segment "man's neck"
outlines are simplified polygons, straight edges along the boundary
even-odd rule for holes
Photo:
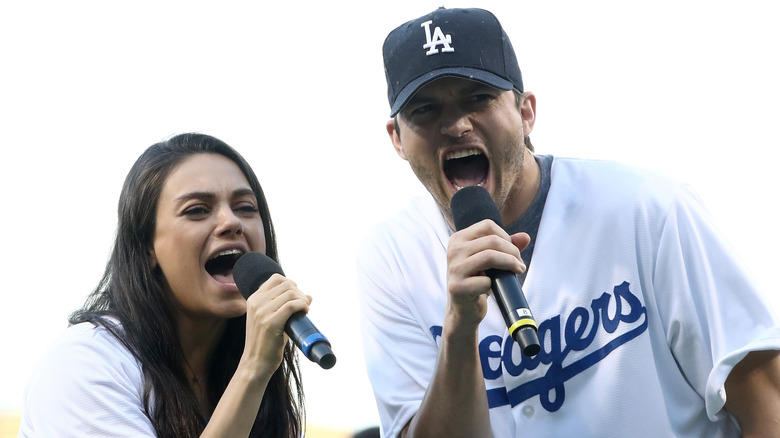
[[[528,209],[531,205],[539,189],[541,181],[541,173],[540,166],[534,158],[532,153],[526,149],[523,165],[518,180],[502,210],[502,221],[507,225],[517,221]]]

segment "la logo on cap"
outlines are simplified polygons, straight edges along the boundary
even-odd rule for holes
[[[426,55],[428,56],[440,53],[436,46],[442,45],[441,52],[454,52],[454,48],[450,47],[451,41],[451,34],[444,34],[440,27],[435,27],[432,37],[430,27],[432,23],[432,19],[421,24],[421,27],[425,28],[425,31],[427,43],[423,45],[423,49],[428,49]]]

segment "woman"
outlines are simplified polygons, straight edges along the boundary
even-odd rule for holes
[[[252,169],[236,151],[219,139],[201,134],[182,134],[148,148],[131,168],[120,195],[117,232],[114,247],[103,278],[82,309],[71,314],[69,328],[49,352],[28,384],[19,436],[129,436],[188,437],[201,436],[302,437],[303,397],[296,354],[284,333],[284,323],[296,311],[307,311],[312,298],[298,290],[294,282],[275,274],[245,301],[232,279],[232,266],[242,253],[260,251],[277,261],[275,234],[263,191]]]

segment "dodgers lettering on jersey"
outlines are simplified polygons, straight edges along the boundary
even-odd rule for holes
[[[543,350],[533,358],[517,353],[518,347],[509,335],[504,339],[496,335],[485,336],[479,343],[479,351],[484,380],[497,380],[504,371],[514,377],[520,376],[526,370],[533,370],[540,366],[547,366],[545,376],[525,382],[514,388],[508,389],[503,387],[486,390],[490,408],[506,405],[514,406],[532,397],[539,396],[542,407],[551,413],[557,411],[565,403],[565,383],[605,358],[616,349],[639,336],[648,329],[647,310],[638,297],[631,292],[628,281],[614,287],[612,294],[604,293],[592,300],[590,308],[576,307],[564,318],[560,315],[548,319],[539,324],[538,335]],[[614,336],[604,344],[592,346],[599,330]],[[564,361],[572,351],[588,351],[584,356],[564,366]],[[437,342],[442,332],[442,326],[433,326],[429,329]],[[519,363],[514,362],[516,357],[522,358]],[[490,363],[496,363],[495,358],[500,358],[495,367]],[[623,329],[618,333],[619,326]]]

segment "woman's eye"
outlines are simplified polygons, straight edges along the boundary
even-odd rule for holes
[[[208,213],[209,212],[207,208],[203,206],[195,206],[187,209],[183,212],[184,215],[191,216],[203,215]]]
[[[259,212],[258,208],[253,205],[243,205],[236,208],[237,211],[247,213],[255,213]]]

